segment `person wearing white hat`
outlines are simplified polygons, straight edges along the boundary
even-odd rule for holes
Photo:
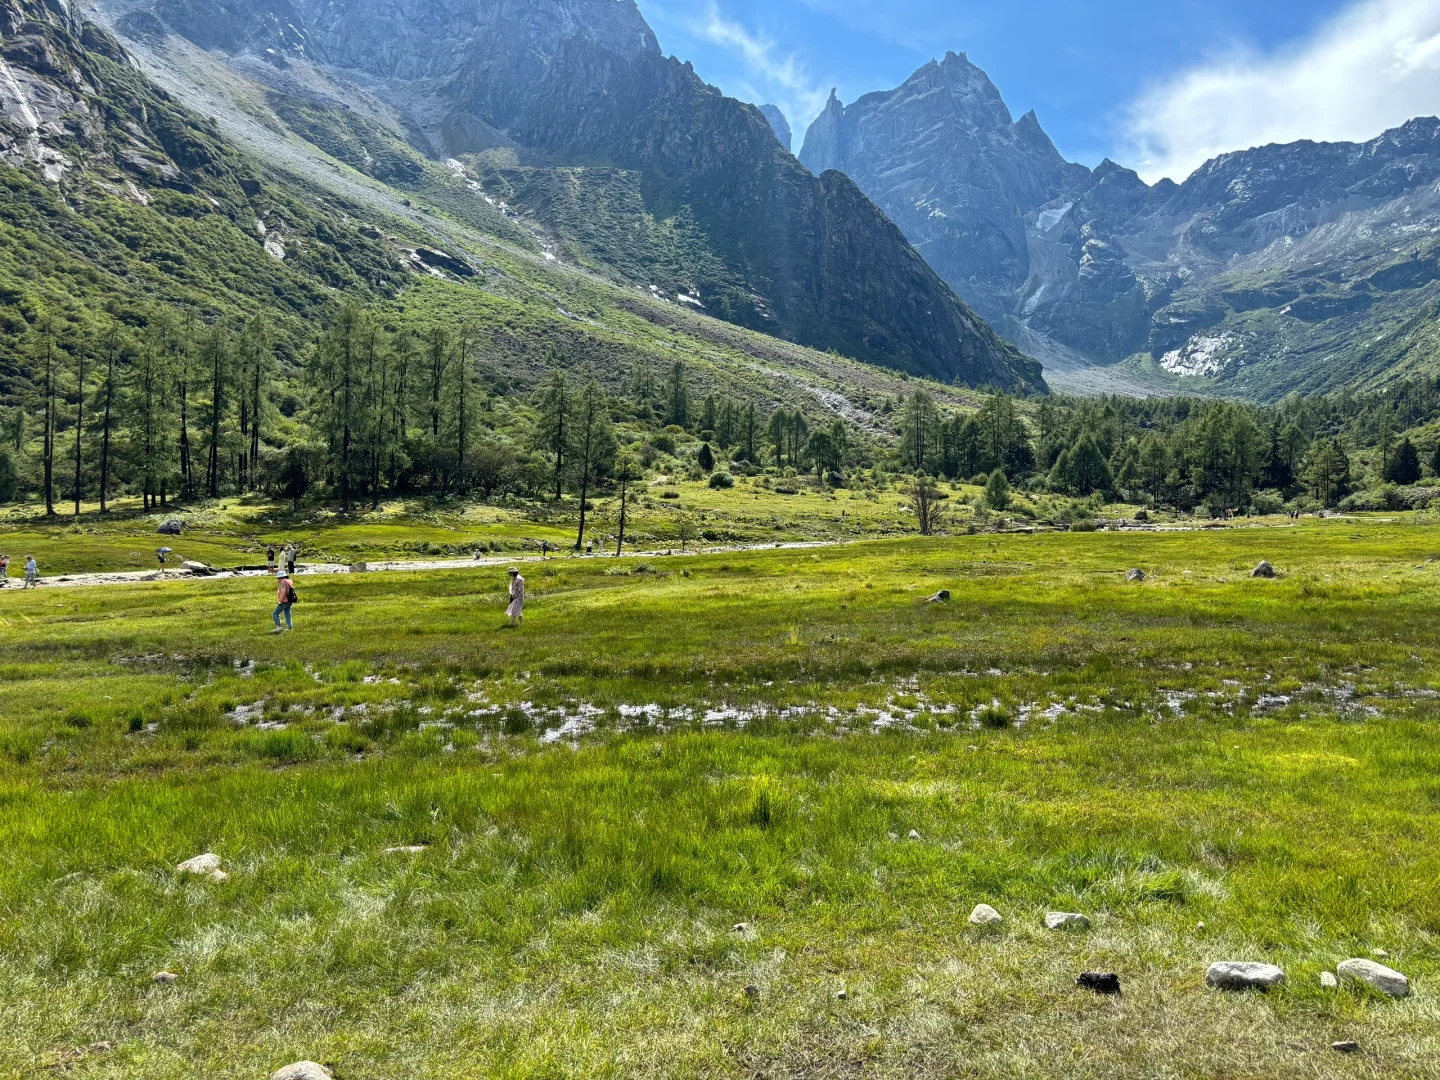
[[[288,574],[282,570],[277,576],[277,605],[272,614],[274,626],[272,633],[277,634],[293,629],[291,614],[291,607],[297,598],[295,591]],[[285,624],[282,628],[281,621],[282,614]]]
[[[509,578],[509,593],[510,603],[506,611],[512,627],[518,626],[523,623],[523,611],[525,595],[525,580],[520,574],[517,567],[511,566],[507,571]]]

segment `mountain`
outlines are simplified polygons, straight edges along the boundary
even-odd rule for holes
[[[278,157],[295,135],[366,174],[407,192],[447,167],[473,186],[469,216],[499,210],[511,227],[522,226],[554,257],[669,297],[744,327],[943,381],[1043,390],[1038,366],[997,335],[958,298],[849,179],[837,173],[812,175],[779,144],[763,114],[703,83],[689,65],[665,56],[632,0],[461,0],[443,7],[424,0],[102,0],[101,14],[167,88],[207,112],[219,94],[261,105],[260,116],[227,118],[257,152]]]
[[[119,340],[123,413],[134,421],[142,357],[196,357],[200,349],[242,348],[241,325],[273,341],[277,363],[266,405],[265,460],[307,439],[305,359],[319,330],[334,325],[344,301],[354,299],[391,329],[467,328],[479,380],[504,414],[518,407],[561,358],[576,378],[595,378],[628,403],[640,381],[659,383],[678,360],[697,402],[711,392],[754,404],[762,417],[774,408],[801,409],[819,423],[842,415],[860,431],[887,432],[893,423],[889,405],[912,385],[897,372],[809,349],[717,320],[676,298],[625,286],[549,255],[547,235],[479,191],[476,180],[416,152],[394,114],[370,94],[332,80],[297,57],[310,43],[291,19],[237,25],[231,37],[273,42],[272,84],[253,83],[212,52],[169,34],[150,10],[121,13],[135,53],[61,0],[0,0],[0,416],[30,420],[6,432],[29,432],[19,461],[32,490],[37,482],[43,358],[56,345],[60,430],[74,431],[82,372],[87,371],[93,409],[97,366]],[[864,234],[880,213],[841,177],[834,199],[860,200],[839,210]],[[157,84],[160,78],[191,95],[204,86],[203,115]],[[975,405],[977,396],[959,387],[933,387],[942,402]],[[225,421],[226,458],[239,440],[233,399]],[[836,259],[852,258],[845,236],[831,238]],[[127,441],[120,455],[134,468],[141,444]],[[97,490],[93,454],[86,454],[88,491]],[[176,368],[165,368],[160,383],[173,390]],[[230,484],[236,477],[234,458],[222,468]],[[172,399],[160,412],[175,420]]]
[[[7,331],[42,308],[62,313],[89,296],[115,303],[166,301],[212,315],[268,308],[278,320],[306,320],[328,305],[336,288],[365,297],[391,296],[409,275],[396,250],[385,245],[348,217],[343,201],[324,206],[279,183],[224,140],[214,123],[186,109],[135,70],[116,38],[81,19],[61,0],[0,0],[0,303],[9,306],[1,322]]]
[[[1440,121],[1419,119],[1365,144],[1294,143],[1223,155],[1182,182],[1144,183],[1134,172],[1108,160],[1093,170],[1063,160],[1032,113],[1014,121],[994,83],[962,55],[948,54],[943,62],[927,64],[894,91],[866,95],[847,108],[834,98],[807,132],[800,159],[812,169],[837,169],[852,177],[901,228],[957,293],[1027,351],[1042,358],[1057,385],[1087,384],[1101,365],[1113,384],[1196,389],[1271,399],[1289,392],[1376,385],[1434,363],[1440,307]]]
[[[783,113],[775,104],[765,104],[758,107],[786,151],[791,153],[793,140],[791,128]]]

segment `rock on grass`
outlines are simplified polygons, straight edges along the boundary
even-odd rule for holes
[[[1109,972],[1097,972],[1087,971],[1080,974],[1076,980],[1077,985],[1091,990],[1099,994],[1114,995],[1121,993],[1120,981],[1117,974]]]
[[[1256,578],[1275,578],[1277,575],[1275,570],[1271,564],[1266,560],[1262,560],[1250,573],[1249,577]]]
[[[1410,991],[1407,977],[1401,973],[1374,961],[1361,958],[1351,958],[1337,965],[1336,973],[1340,981],[1351,982],[1357,981],[1362,982],[1383,993],[1395,998],[1406,997]]]
[[[333,1074],[331,1070],[320,1064],[312,1061],[304,1060],[287,1065],[273,1073],[268,1080],[333,1080]]]
[[[205,877],[217,883],[221,883],[228,879],[228,874],[220,868],[220,857],[213,853],[208,852],[179,863],[176,868],[177,873]]]
[[[996,925],[1003,922],[1003,917],[991,906],[982,902],[975,906],[967,920],[971,925],[982,926]]]
[[[1048,912],[1045,916],[1044,923],[1047,929],[1054,930],[1082,930],[1089,927],[1090,921],[1087,916],[1078,913],[1056,912]]]
[[[1266,990],[1285,983],[1285,974],[1281,968],[1272,964],[1252,962],[1230,961],[1212,963],[1207,970],[1206,979],[1207,985],[1221,990],[1245,990],[1254,989]]]

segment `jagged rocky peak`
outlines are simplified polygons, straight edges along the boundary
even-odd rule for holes
[[[987,317],[1006,313],[1013,293],[1022,287],[1031,272],[1023,217],[1064,194],[1078,191],[1088,179],[1088,169],[1065,162],[1031,111],[1016,121],[992,80],[963,54],[950,52],[942,60],[928,62],[895,90],[868,94],[845,107],[834,93],[806,136],[800,160],[813,170],[834,168],[852,177],[889,214],[947,282]]]
[[[775,104],[765,104],[758,107],[783,147],[788,152],[792,150],[792,132],[789,124],[783,112]]]

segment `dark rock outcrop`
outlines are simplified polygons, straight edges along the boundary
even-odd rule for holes
[[[791,128],[786,118],[779,108],[771,103],[758,106],[760,111],[770,125],[781,145],[789,152],[793,151],[793,137]]]

